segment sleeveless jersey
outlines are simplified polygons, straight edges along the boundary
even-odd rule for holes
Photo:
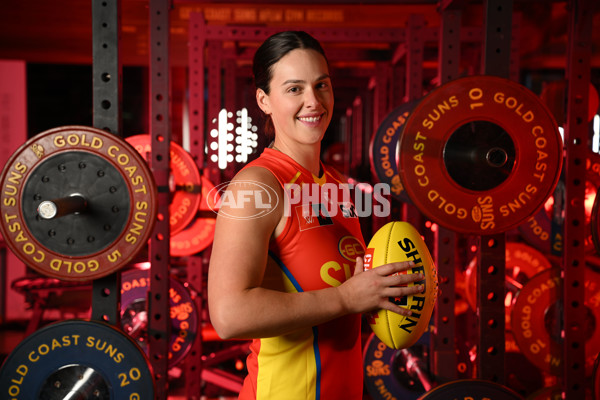
[[[356,257],[364,254],[365,245],[353,204],[348,198],[348,188],[343,189],[341,175],[333,169],[322,164],[323,176],[317,177],[283,153],[267,147],[260,157],[247,165],[267,168],[278,180],[284,189],[290,191],[290,205],[285,212],[289,213],[283,232],[270,243],[269,255],[279,266],[287,292],[301,292],[337,286],[350,277],[353,271]],[[238,399],[283,400],[361,400],[363,389],[361,341],[361,317],[357,314],[341,317],[321,325],[277,337],[262,338],[253,340],[247,362],[248,374]],[[307,205],[298,190],[302,190],[309,201]],[[305,190],[313,190],[309,196]]]

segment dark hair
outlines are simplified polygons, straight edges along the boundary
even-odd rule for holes
[[[273,35],[266,39],[256,52],[253,61],[253,71],[255,86],[263,90],[266,94],[270,94],[270,83],[272,76],[272,66],[276,63],[284,56],[291,51],[297,49],[311,49],[320,53],[327,60],[323,49],[320,43],[314,37],[303,31],[284,31]]]
[[[319,41],[304,31],[284,31],[275,34],[266,39],[257,50],[253,59],[253,68],[254,82],[257,89],[262,89],[266,94],[270,94],[270,84],[272,77],[272,72],[273,66],[283,57],[291,51],[297,49],[312,49],[319,53],[327,60],[325,53]],[[265,132],[270,136],[274,134],[274,130],[271,119],[268,115],[265,122]]]

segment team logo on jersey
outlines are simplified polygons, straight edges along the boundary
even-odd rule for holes
[[[299,228],[301,231],[333,224],[333,221],[325,205],[321,203],[311,203],[309,204],[303,204],[295,207],[296,215],[299,222]]]
[[[356,260],[356,257],[363,256],[365,253],[363,246],[358,239],[352,236],[345,236],[340,239],[338,244],[338,248],[341,255],[346,259],[353,262]]]

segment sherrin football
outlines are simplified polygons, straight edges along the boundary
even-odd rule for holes
[[[367,319],[375,335],[390,348],[397,349],[408,348],[416,342],[427,329],[437,299],[438,285],[437,270],[429,251],[419,232],[409,222],[399,221],[394,221],[386,224],[377,231],[370,241],[364,256],[364,269],[366,270],[394,262],[413,261],[415,265],[410,269],[399,273],[424,273],[424,279],[406,286],[424,285],[424,291],[420,293],[403,297],[390,299],[394,303],[412,311],[411,315],[405,316],[383,309],[369,313]]]

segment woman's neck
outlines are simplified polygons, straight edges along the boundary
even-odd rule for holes
[[[322,175],[320,159],[320,144],[301,146],[287,146],[286,143],[279,142],[275,140],[271,147],[275,150],[282,152],[290,157],[309,171],[316,176]]]

